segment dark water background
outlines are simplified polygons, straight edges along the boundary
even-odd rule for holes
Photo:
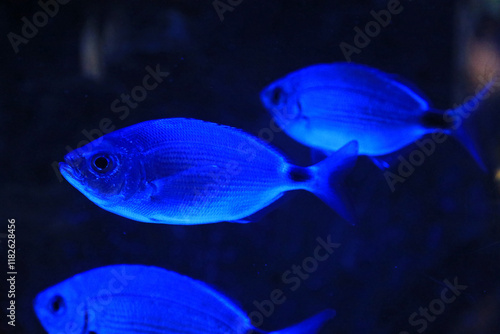
[[[311,64],[346,60],[338,45],[343,42],[353,44],[355,26],[362,28],[373,19],[369,11],[386,9],[388,1],[243,1],[219,18],[211,1],[72,1],[59,7],[59,12],[15,53],[7,37],[8,32],[21,33],[23,15],[30,19],[41,9],[35,1],[4,1],[0,4],[1,58],[0,66],[1,210],[4,222],[1,229],[2,277],[6,278],[6,248],[7,218],[16,218],[16,328],[6,325],[7,289],[2,278],[0,332],[45,333],[32,310],[32,300],[38,292],[77,273],[108,264],[133,263],[163,267],[205,281],[235,301],[248,313],[257,309],[254,303],[269,299],[274,288],[283,290],[287,300],[263,321],[262,330],[278,330],[305,319],[326,308],[335,308],[338,314],[320,333],[426,333],[500,333],[498,318],[500,311],[500,261],[499,196],[493,178],[498,156],[498,97],[485,101],[477,117],[470,122],[476,130],[490,172],[483,173],[457,141],[449,139],[391,193],[382,172],[362,156],[347,181],[359,221],[357,226],[350,226],[313,195],[305,192],[289,193],[258,221],[249,225],[225,223],[188,227],[137,223],[98,208],[53,171],[53,161],[62,161],[68,146],[74,148],[86,138],[83,132],[97,129],[105,117],[118,129],[146,120],[173,117],[190,117],[233,126],[257,135],[270,126],[271,119],[257,97],[263,86],[288,73]],[[460,102],[474,90],[474,85],[456,85],[464,80],[456,70],[457,44],[462,40],[456,29],[456,9],[459,1],[401,1],[402,11],[351,60],[403,76],[425,92],[436,108],[445,109]],[[171,74],[123,119],[110,108],[113,101],[142,83],[146,66],[158,66]],[[281,278],[284,273],[314,254],[318,238],[328,238],[341,245],[303,280],[295,291]],[[440,298],[446,280],[456,280],[467,289],[426,325],[412,326],[408,320],[412,313]],[[281,132],[272,132],[271,144],[300,166],[310,164],[310,151]],[[471,20],[480,27],[483,17],[471,12]],[[98,65],[89,65],[92,54]],[[407,156],[416,146],[400,153]],[[91,36],[85,43],[84,30]]]

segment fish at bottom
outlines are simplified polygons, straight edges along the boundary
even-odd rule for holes
[[[208,333],[247,334],[268,333],[253,326],[248,316],[228,299],[204,283],[165,269],[151,266],[121,264],[97,268],[76,275],[39,293],[34,301],[34,309],[43,327],[51,334],[88,333],[93,334],[160,333],[174,333],[197,334]],[[335,310],[327,309],[296,325],[270,334],[282,334],[317,333],[324,323],[335,316]]]

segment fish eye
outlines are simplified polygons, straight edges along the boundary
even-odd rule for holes
[[[96,154],[92,159],[91,166],[94,170],[95,171],[99,173],[105,173],[109,171],[112,167],[113,163],[110,157],[104,154]]]
[[[283,94],[283,90],[281,87],[278,87],[274,88],[271,94],[271,102],[275,105],[279,104],[281,100]]]
[[[65,302],[61,295],[57,295],[53,297],[50,302],[50,310],[53,314],[57,314],[65,310]]]

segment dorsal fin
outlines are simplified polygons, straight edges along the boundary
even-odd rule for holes
[[[422,110],[428,110],[430,103],[428,97],[424,94],[422,90],[416,86],[413,82],[397,74],[392,73],[388,73],[372,67],[366,65],[353,63],[337,63],[336,66],[351,66],[372,74],[382,80],[390,82],[412,97],[416,101],[420,104]]]

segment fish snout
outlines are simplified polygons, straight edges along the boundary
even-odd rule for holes
[[[61,173],[65,178],[69,176],[72,178],[77,179],[79,180],[83,178],[80,167],[82,166],[84,158],[78,155],[74,155],[70,153],[66,155],[64,159],[66,161],[64,162],[60,162],[59,165],[59,169]]]
[[[68,164],[68,165],[76,168],[77,166],[81,165],[83,158],[81,155],[77,154],[74,153],[76,152],[69,152],[64,158],[66,164]]]

